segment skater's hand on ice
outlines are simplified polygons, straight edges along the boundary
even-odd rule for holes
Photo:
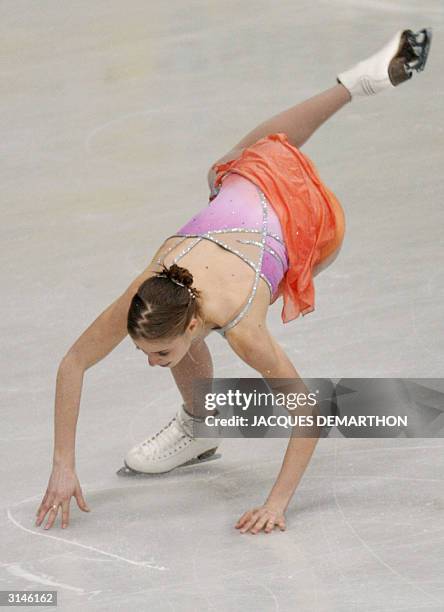
[[[79,508],[83,511],[88,512],[90,511],[84,498],[77,475],[73,469],[63,466],[59,466],[53,468],[45,495],[37,512],[37,517],[35,525],[39,527],[48,513],[48,518],[45,529],[48,529],[52,527],[56,519],[61,508],[62,529],[67,527],[69,522],[70,501],[72,496],[76,498]]]
[[[238,521],[235,526],[242,533],[249,531],[254,535],[263,529],[265,533],[269,533],[273,530],[275,526],[279,527],[282,532],[286,529],[284,510],[276,506],[264,504],[263,506],[245,512]]]

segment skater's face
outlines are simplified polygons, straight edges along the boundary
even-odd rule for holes
[[[142,339],[133,340],[137,349],[143,351],[147,357],[148,364],[153,367],[156,366],[172,368],[179,363],[186,354],[191,346],[191,342],[195,336],[198,329],[198,323],[197,319],[192,319],[187,329],[183,335],[177,337],[152,340]]]

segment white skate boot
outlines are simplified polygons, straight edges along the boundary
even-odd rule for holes
[[[193,434],[193,423],[196,419],[188,414],[182,405],[175,417],[155,435],[132,448],[127,454],[124,460],[125,466],[116,473],[122,475],[130,475],[135,473],[154,474],[168,472],[177,467],[201,462],[220,457],[214,454],[222,439],[196,438]]]
[[[414,70],[418,72],[424,70],[431,44],[432,32],[431,28],[425,28],[415,33],[410,30],[401,30],[378,52],[357,64],[349,70],[337,75],[337,81],[346,87],[352,97],[359,96],[369,96],[374,95],[391,86],[395,87],[411,78]]]

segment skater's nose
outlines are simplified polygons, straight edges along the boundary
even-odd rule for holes
[[[151,367],[158,365],[158,360],[157,362],[156,357],[150,356],[148,356],[148,362]]]

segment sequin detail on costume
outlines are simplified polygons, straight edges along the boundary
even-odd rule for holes
[[[271,299],[276,296],[279,284],[288,269],[288,258],[280,224],[276,214],[261,190],[249,180],[234,173],[226,174],[217,196],[212,198],[208,206],[195,216],[174,235],[183,238],[165,252],[163,260],[168,253],[179,246],[186,238],[196,238],[174,258],[173,263],[176,263],[203,240],[208,240],[239,257],[254,270],[255,274],[252,288],[246,302],[234,318],[221,328],[214,330],[223,335],[244,317],[253,301],[257,291],[260,278],[264,279],[270,291]],[[160,259],[156,263],[163,263]]]

